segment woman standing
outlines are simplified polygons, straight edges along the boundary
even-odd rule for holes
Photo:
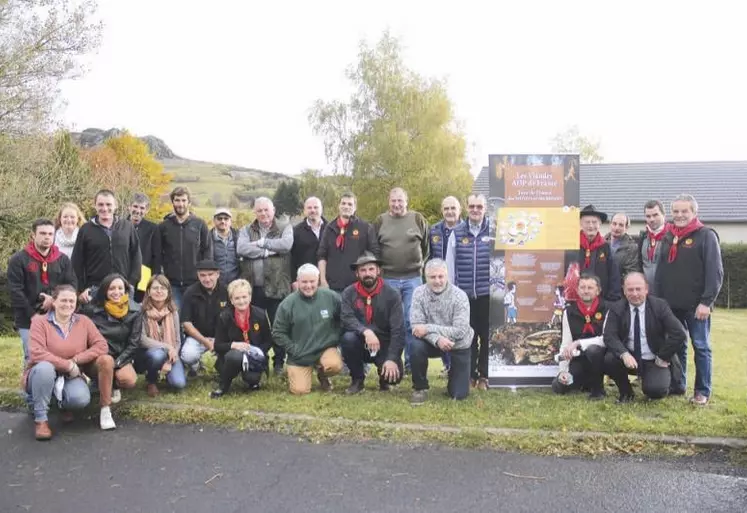
[[[240,374],[246,385],[251,389],[258,389],[262,373],[267,369],[267,353],[272,346],[272,338],[270,324],[266,312],[262,309],[251,305],[252,290],[248,280],[238,279],[228,284],[228,294],[231,305],[221,312],[215,334],[214,349],[218,356],[216,364],[220,377],[220,387],[211,393],[211,398],[219,398],[229,391],[233,379]]]
[[[124,277],[115,273],[105,277],[92,302],[84,308],[83,313],[91,319],[108,344],[108,353],[114,360],[114,382],[98,383],[102,404],[117,403],[121,400],[121,388],[127,389],[135,387],[137,376],[133,366],[133,362],[136,351],[139,347],[142,329],[142,320],[138,310],[130,308],[130,299],[127,292],[130,288]]]
[[[75,203],[64,203],[61,207],[55,219],[55,226],[56,230],[54,243],[58,246],[59,250],[69,258],[72,258],[72,254],[79,228],[84,224],[85,220],[80,208]]]
[[[70,285],[60,285],[52,293],[52,308],[49,313],[34,316],[31,322],[29,341],[30,357],[23,378],[23,387],[32,397],[36,440],[49,440],[53,436],[48,421],[48,412],[51,399],[54,394],[61,410],[63,423],[72,421],[72,410],[82,409],[90,403],[91,396],[85,375],[97,375],[100,383],[111,382],[113,377],[114,359],[107,354],[107,344],[91,320],[84,316],[76,314],[77,296],[75,288]],[[104,405],[102,400],[100,415],[100,428],[107,430],[115,427],[108,404]]]
[[[167,278],[162,275],[156,275],[151,278],[147,286],[142,307],[142,328],[140,358],[142,362],[137,364],[138,369],[144,369],[146,374],[148,395],[153,398],[159,394],[157,383],[160,374],[164,374],[169,384],[174,388],[183,389],[186,385],[186,379],[182,362],[179,358],[182,339],[178,310],[173,298],[172,288]]]

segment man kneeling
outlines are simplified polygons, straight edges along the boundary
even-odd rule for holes
[[[600,279],[595,275],[582,273],[578,285],[578,300],[567,305],[562,316],[562,340],[560,351],[559,373],[552,383],[552,388],[555,393],[563,394],[573,389],[589,390],[589,400],[599,400],[605,397],[603,385],[603,368],[605,349],[602,334],[607,307],[600,298],[601,286]]]
[[[319,269],[311,264],[304,264],[298,270],[297,277],[298,289],[286,297],[278,307],[272,329],[274,342],[284,348],[288,357],[287,364],[287,373],[290,391],[294,394],[306,394],[311,391],[313,371],[315,367],[322,391],[330,391],[332,387],[329,377],[341,373],[342,361],[337,347],[340,343],[340,322],[341,300],[340,295],[329,289],[319,287]]]
[[[468,297],[462,290],[449,283],[446,262],[441,259],[432,259],[425,266],[426,284],[417,287],[413,293],[410,315],[410,321],[415,338],[411,350],[411,361],[413,388],[411,404],[416,405],[422,404],[427,398],[428,383],[427,372],[429,358],[440,358],[445,351],[451,354],[451,364],[448,374],[447,392],[451,398],[460,400],[468,397],[470,385],[470,369],[471,345],[474,332],[470,325],[470,306]]]
[[[401,358],[405,342],[405,329],[402,303],[398,292],[384,282],[380,275],[380,263],[372,253],[366,251],[351,267],[356,274],[357,281],[345,289],[342,294],[341,320],[344,333],[342,343],[343,357],[350,371],[352,382],[346,393],[355,394],[364,391],[364,363],[375,363],[379,374],[379,387],[381,391],[389,391],[389,385],[399,383],[403,372]]]
[[[643,394],[651,399],[661,399],[669,393],[672,374],[680,376],[680,364],[677,353],[687,341],[686,332],[665,301],[653,296],[648,296],[648,288],[644,275],[638,272],[632,272],[626,276],[623,287],[625,299],[610,305],[604,329],[604,342],[608,351],[605,357],[605,372],[616,381],[620,395],[617,402],[622,403],[633,401],[634,395],[628,378],[628,374],[636,374],[641,378]]]

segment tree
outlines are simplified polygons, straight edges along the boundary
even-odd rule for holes
[[[574,125],[559,133],[550,141],[553,153],[568,153],[579,154],[581,163],[587,164],[600,163],[604,160],[599,152],[602,141],[593,141],[585,136],[581,135],[578,126]]]
[[[342,194],[350,186],[348,177],[340,175],[331,175],[325,176],[320,170],[306,169],[301,174],[299,179],[300,189],[299,195],[302,200],[314,196],[321,200],[324,210],[328,213],[327,217],[332,218],[336,215],[337,209]]]
[[[78,77],[83,71],[76,59],[99,47],[102,25],[91,21],[97,6],[94,0],[0,0],[0,133],[11,134],[23,134],[48,127],[56,108],[59,95],[58,85],[61,81]]]
[[[454,116],[444,81],[424,78],[406,67],[402,60],[400,43],[386,32],[374,48],[369,48],[365,42],[361,42],[357,64],[347,70],[346,76],[353,83],[355,92],[347,102],[317,100],[309,117],[314,133],[323,137],[327,160],[332,164],[335,174],[348,177],[353,191],[359,197],[358,210],[362,217],[372,218],[387,209],[389,189],[398,186],[408,191],[410,207],[433,219],[440,217],[440,201],[447,195],[464,197],[469,193],[473,181],[466,156],[466,143],[464,135]]]
[[[273,202],[277,214],[285,214],[289,216],[295,216],[302,212],[303,204],[300,195],[300,184],[295,180],[286,180],[281,181],[273,197]]]

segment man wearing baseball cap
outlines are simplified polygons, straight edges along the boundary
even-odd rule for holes
[[[364,390],[364,363],[375,363],[379,376],[379,390],[384,391],[389,390],[389,385],[399,383],[403,373],[401,357],[405,342],[405,329],[403,309],[399,293],[392,287],[384,282],[381,276],[380,261],[370,252],[365,252],[350,266],[358,280],[342,292],[341,321],[343,333],[342,342],[343,357],[349,369],[352,380],[350,387],[346,390],[346,394],[356,394]]]
[[[239,278],[240,273],[240,269],[239,265],[240,259],[237,252],[236,245],[238,238],[238,230],[232,227],[232,215],[229,209],[225,207],[218,207],[215,212],[213,218],[214,227],[209,232],[212,243],[211,247],[212,251],[211,258],[218,266],[220,270],[220,282],[226,286],[234,280]]]

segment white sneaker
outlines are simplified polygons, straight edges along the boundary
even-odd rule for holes
[[[112,417],[111,411],[109,407],[102,407],[100,413],[100,426],[102,430],[111,430],[116,428],[116,425]]]
[[[118,389],[114,389],[112,392],[111,402],[112,404],[116,404],[120,402],[121,400],[121,391]]]

